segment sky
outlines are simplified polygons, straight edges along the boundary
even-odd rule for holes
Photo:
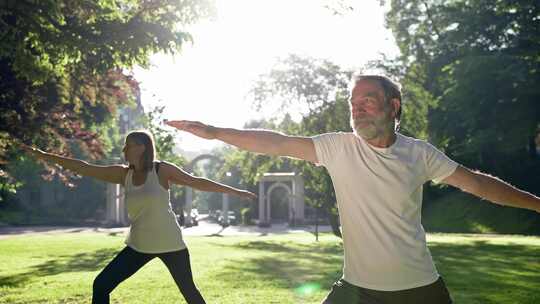
[[[383,52],[391,57],[397,55],[398,51],[391,32],[384,27],[384,8],[380,7],[378,0],[344,0],[340,2],[351,6],[353,10],[342,10],[337,15],[332,8],[340,8],[330,0],[216,0],[216,15],[212,18],[190,26],[189,31],[194,40],[192,44],[186,44],[180,53],[173,56],[156,53],[151,59],[152,65],[149,69],[135,68],[134,74],[141,87],[141,101],[146,111],[156,106],[165,106],[163,117],[170,120],[177,119],[197,120],[217,126],[240,128],[251,119],[270,118],[268,113],[257,113],[251,106],[252,102],[247,95],[257,77],[270,71],[279,59],[292,54],[330,60],[344,68],[358,68],[370,60],[379,59]],[[177,142],[182,149],[189,151],[206,150],[218,146],[220,142],[203,140],[182,132],[177,132]]]

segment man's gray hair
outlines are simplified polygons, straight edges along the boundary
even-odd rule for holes
[[[377,82],[382,88],[387,102],[396,97],[400,102],[400,107],[396,115],[396,122],[398,126],[400,121],[402,111],[401,106],[402,98],[401,85],[388,77],[383,75],[371,75],[355,74],[352,78],[352,89],[359,81],[368,80]]]

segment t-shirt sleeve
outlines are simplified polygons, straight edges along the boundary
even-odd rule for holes
[[[342,137],[340,133],[325,133],[312,137],[313,142],[315,147],[317,159],[316,165],[321,166],[321,165],[327,167],[331,164],[333,159],[337,156],[341,146]]]
[[[457,168],[458,164],[432,145],[426,142],[425,149],[425,158],[427,179],[432,181],[437,184],[452,174]]]

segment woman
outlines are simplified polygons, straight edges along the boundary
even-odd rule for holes
[[[228,193],[251,199],[257,197],[253,193],[224,185],[204,178],[193,177],[172,163],[155,161],[155,146],[151,134],[145,131],[135,131],[127,135],[123,151],[129,166],[123,165],[101,166],[93,165],[81,160],[64,157],[29,147],[23,148],[39,159],[58,164],[81,175],[92,177],[108,182],[125,185],[125,200],[131,225],[125,242],[127,246],[108,264],[94,280],[92,303],[109,303],[109,295],[117,285],[132,275],[148,262],[156,257],[160,258],[168,268],[182,294],[188,303],[206,303],[193,282],[188,250],[183,240],[181,231],[171,207],[169,196],[169,188],[171,184],[184,185],[203,191]]]

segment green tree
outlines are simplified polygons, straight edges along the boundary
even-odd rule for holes
[[[20,141],[66,155],[72,155],[69,142],[78,142],[80,147],[91,157],[102,156],[104,151],[98,128],[114,115],[118,104],[126,104],[138,94],[138,84],[128,72],[134,65],[148,66],[150,54],[158,52],[176,54],[191,37],[183,28],[201,18],[211,14],[211,8],[206,1],[189,0],[185,1],[167,0],[145,1],[124,0],[76,1],[61,1],[8,0],[0,2],[0,121],[0,183],[5,194],[14,191],[6,164],[20,157],[12,142]]]
[[[251,91],[255,106],[258,110],[271,108],[277,109],[282,118],[269,121],[253,121],[245,125],[246,128],[264,128],[282,131],[287,134],[309,136],[327,132],[342,131],[350,131],[348,104],[348,86],[351,73],[328,61],[291,55],[281,61],[268,73],[260,76]],[[339,224],[334,191],[330,177],[324,168],[314,166],[303,161],[285,158],[257,155],[241,151],[236,151],[226,156],[226,164],[238,166],[241,170],[242,182],[252,186],[258,181],[258,177],[267,172],[286,171],[295,171],[302,175],[305,181],[306,202],[328,216],[335,234],[340,236]],[[300,122],[295,122],[291,117],[299,113],[303,114]]]
[[[540,192],[540,157],[536,155],[534,139],[540,131],[540,89],[537,84],[540,78],[540,7],[536,1],[528,0],[475,1],[391,0],[391,8],[386,17],[387,26],[393,31],[402,55],[393,62],[378,62],[382,66],[398,72],[405,93],[418,99],[409,100],[419,105],[420,115],[427,117],[426,132],[430,141],[444,150],[452,158],[466,166],[491,173],[534,193]],[[509,231],[499,223],[510,223],[509,219],[514,218],[519,223],[532,223],[517,228],[516,232],[536,233],[539,219],[534,214],[523,210],[509,210],[493,209],[486,203],[479,202],[470,208],[476,208],[470,220],[485,223],[494,231]],[[433,199],[455,190],[427,187],[427,209],[433,214],[443,213],[462,212],[438,207],[444,200],[430,208]]]
[[[536,1],[513,0],[493,1],[484,0],[474,1],[431,1],[417,0],[411,1],[393,0],[387,18],[387,23],[394,33],[402,54],[400,60],[405,78],[414,82],[412,87],[421,95],[425,97],[422,101],[427,108],[430,139],[443,148],[453,157],[462,163],[488,171],[520,184],[529,189],[538,188],[539,174],[530,174],[540,172],[540,160],[534,156],[533,140],[540,129],[540,89],[537,85],[540,79],[540,7]]]

